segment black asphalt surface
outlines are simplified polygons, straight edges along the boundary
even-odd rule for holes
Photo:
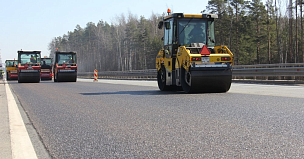
[[[185,94],[182,92],[160,92],[157,87],[145,86],[136,85],[110,84],[99,82],[72,82],[56,83],[49,81],[41,81],[41,83],[18,83],[14,81],[9,81],[10,87],[18,98],[22,106],[35,127],[50,155],[54,158],[178,158],[304,158],[304,98],[298,98],[235,93],[231,92],[225,93]]]

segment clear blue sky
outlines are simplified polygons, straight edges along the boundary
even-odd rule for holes
[[[61,36],[69,31],[73,31],[78,23],[83,29],[88,22],[98,23],[99,20],[107,21],[109,23],[115,22],[115,17],[123,14],[127,16],[129,12],[139,17],[142,15],[147,18],[151,17],[152,12],[156,14],[161,14],[166,11],[169,6],[173,12],[198,13],[206,8],[209,0],[194,0],[192,1],[178,0],[99,0],[0,0],[0,50],[2,58],[2,62],[4,63],[6,59],[17,59],[17,51],[21,49],[24,50],[42,50],[42,56],[49,55],[48,45],[54,37]]]

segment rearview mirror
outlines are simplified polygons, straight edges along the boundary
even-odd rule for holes
[[[163,21],[160,21],[158,24],[158,28],[161,29],[162,29],[163,25]]]

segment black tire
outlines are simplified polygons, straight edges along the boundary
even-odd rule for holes
[[[18,76],[18,83],[22,83],[23,82]]]
[[[191,72],[187,72],[182,66],[181,70],[181,74],[180,78],[182,79],[180,79],[182,87],[185,93],[189,93],[193,92],[191,90]]]
[[[57,73],[54,73],[54,82],[58,82],[57,77]]]
[[[41,80],[40,76],[38,77],[37,78],[35,82],[36,83],[40,83],[40,78]]]
[[[70,76],[72,77],[68,80],[66,81],[71,82],[76,82],[77,80],[77,75],[73,76]]]
[[[158,86],[161,91],[166,91],[171,90],[168,88],[170,87],[166,85],[166,71],[164,66],[163,65],[159,71],[158,70],[157,76]]]
[[[62,82],[64,78],[60,77],[60,74],[56,73],[58,74],[56,74],[57,82]]]
[[[226,92],[230,89],[231,83],[231,76],[213,76],[207,77],[207,83],[199,82],[198,81],[202,79],[195,77],[194,79],[191,75],[191,72],[187,72],[183,67],[181,70],[181,84],[183,89],[185,93],[222,93]]]
[[[227,81],[223,82],[222,81],[223,85],[222,87],[218,89],[218,93],[223,93],[228,92],[231,86],[232,79],[228,80],[225,80]]]
[[[7,71],[6,73],[6,80],[9,81],[10,79]]]
[[[75,76],[72,82],[76,82],[77,80],[77,76]]]

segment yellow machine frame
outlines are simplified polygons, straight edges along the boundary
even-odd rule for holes
[[[8,61],[10,61],[15,62],[15,66],[8,66],[10,67],[6,66],[6,71],[7,75],[6,73],[7,80],[14,79],[18,79],[17,67],[16,67],[18,64],[18,60],[7,60],[5,61],[6,65]],[[10,76],[13,74],[13,77]]]
[[[182,45],[173,42],[171,51],[163,47],[158,53],[156,59],[156,68],[158,72],[158,82],[160,90],[172,90],[172,86],[176,87],[183,87],[183,89],[186,93],[193,92],[211,91],[215,90],[215,92],[224,92],[228,91],[230,87],[232,74],[231,71],[231,67],[233,64],[233,55],[226,45],[214,46],[208,46],[208,44],[203,44],[193,45],[196,47]],[[212,21],[218,16],[213,14],[191,14],[176,13],[167,15],[159,24],[160,30],[164,24],[169,21],[174,21],[187,18],[190,19],[195,19],[199,21]],[[199,83],[205,81],[213,83],[214,88],[205,89],[207,86]],[[198,52],[203,50],[202,46],[204,46],[207,53],[205,54]],[[188,86],[184,86],[185,80],[186,76],[189,76],[187,81]],[[218,85],[217,82],[221,85],[218,89],[215,89]],[[207,59],[207,62],[202,60],[203,59]],[[198,51],[194,52],[193,53],[193,49]],[[222,76],[224,80],[221,81]]]

